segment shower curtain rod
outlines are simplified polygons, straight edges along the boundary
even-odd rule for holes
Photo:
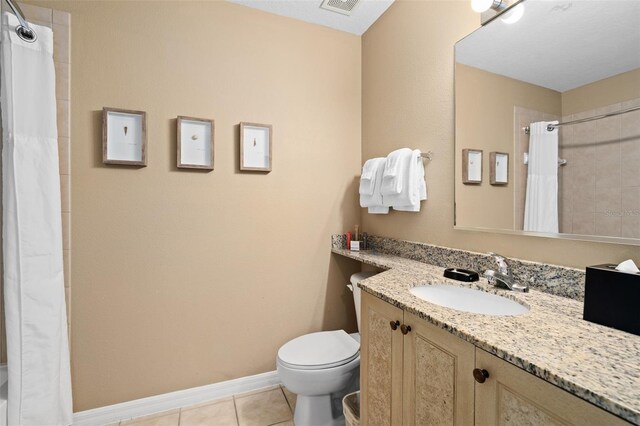
[[[549,124],[547,127],[547,131],[553,131],[557,127],[561,126],[566,125],[576,124],[586,122],[597,120],[609,117],[623,114],[635,111],[640,110],[640,106],[638,106],[619,111],[608,113],[586,118],[554,124]],[[530,134],[530,126],[524,127],[525,134]]]
[[[23,40],[30,43],[34,42],[37,38],[36,32],[30,27],[28,22],[26,19],[24,14],[17,4],[12,1],[14,0],[6,0],[7,3],[12,10],[14,14],[17,18],[20,24],[15,30],[18,36]]]

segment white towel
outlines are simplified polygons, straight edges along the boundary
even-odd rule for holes
[[[427,200],[427,195],[423,161],[422,159],[420,150],[414,150],[410,158],[408,178],[408,204],[404,205],[393,205],[394,209],[399,211],[420,212],[420,200]]]
[[[368,213],[371,214],[388,214],[389,212],[389,207],[383,206],[372,206],[368,207]]]
[[[383,200],[383,205],[391,207],[402,206],[409,206],[419,203],[419,193],[416,184],[418,179],[412,179],[412,174],[417,173],[412,171],[415,167],[415,152],[409,149],[402,149],[392,153],[399,158],[394,166],[396,170],[394,177],[396,184],[395,189],[400,188],[399,192],[393,192],[389,186],[385,187],[385,183],[386,175],[383,176],[382,190]],[[388,159],[386,164],[389,164]]]
[[[370,196],[374,193],[375,181],[376,175],[381,167],[385,164],[385,158],[374,158],[366,161],[363,166],[360,181],[359,190],[359,194],[364,195]]]
[[[370,163],[373,177],[373,188],[370,195],[360,193],[360,203],[361,207],[381,207],[382,205],[383,198],[380,192],[380,188],[383,176],[385,162],[385,158],[375,158],[366,162],[365,164]]]
[[[405,181],[408,170],[408,164],[412,151],[406,147],[392,152],[387,156],[382,181],[381,192],[383,196],[397,195],[403,192],[403,185],[406,185]],[[385,202],[385,205],[392,205]]]

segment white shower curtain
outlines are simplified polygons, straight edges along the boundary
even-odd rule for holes
[[[551,132],[547,130],[547,125],[558,123],[554,122],[544,122],[530,123],[529,155],[524,220],[524,230],[529,231],[551,233],[559,233],[558,216],[558,129],[554,128]]]
[[[0,74],[1,78],[0,94],[2,111],[3,227],[4,281],[9,386],[8,401],[9,425],[69,425],[72,421],[72,406],[62,252],[61,209],[58,162],[54,63],[52,58],[53,38],[51,29],[33,25],[39,39],[34,43],[27,43],[19,39],[15,32],[16,17],[5,13],[2,17]]]

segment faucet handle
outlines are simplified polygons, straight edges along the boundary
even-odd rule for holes
[[[488,255],[492,256],[497,263],[499,268],[499,272],[503,274],[508,275],[509,273],[509,268],[505,257],[499,254],[493,252],[489,252]]]

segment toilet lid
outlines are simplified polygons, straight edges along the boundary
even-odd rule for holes
[[[343,330],[318,332],[298,337],[288,342],[281,347],[278,352],[278,357],[280,361],[295,368],[304,369],[321,369],[339,366],[347,363],[356,358],[359,354],[359,343],[352,337]]]

